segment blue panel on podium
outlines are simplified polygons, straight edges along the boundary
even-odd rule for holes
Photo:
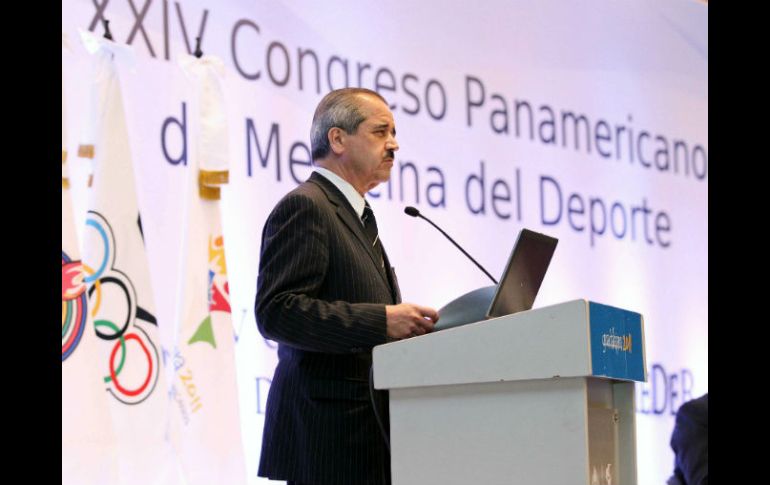
[[[591,351],[592,375],[617,379],[643,382],[646,381],[644,357],[642,326],[642,316],[638,313],[589,301],[589,316]]]

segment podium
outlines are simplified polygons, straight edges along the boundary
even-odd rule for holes
[[[636,485],[636,448],[634,402],[634,381],[646,381],[643,322],[641,314],[584,300],[577,300],[457,327],[375,347],[373,352],[374,388],[390,390],[390,442],[393,485],[434,484],[622,485]]]

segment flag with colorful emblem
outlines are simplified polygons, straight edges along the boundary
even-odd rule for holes
[[[89,296],[88,301],[93,313],[95,332],[99,339],[102,389],[107,397],[116,434],[121,483],[130,484],[178,484],[178,467],[168,435],[168,402],[158,328],[136,192],[135,179],[118,72],[118,62],[125,68],[132,60],[131,49],[81,31],[82,42],[94,60],[93,82],[90,87],[93,108],[89,134],[94,140],[93,146],[81,147],[80,153],[93,156],[93,177],[84,240],[84,259]]]
[[[106,397],[98,371],[98,344],[89,310],[85,273],[80,257],[70,186],[66,128],[64,77],[65,62],[62,66],[62,303],[62,484],[92,484],[113,483],[117,481],[117,473],[113,431]],[[63,33],[63,48],[67,45]]]
[[[186,214],[180,277],[181,287],[177,310],[177,330],[174,354],[175,379],[171,390],[175,420],[174,433],[176,446],[186,481],[192,485],[202,485],[215,483],[246,484],[246,472],[240,426],[235,360],[235,341],[231,315],[225,253],[219,202],[221,192],[220,185],[228,183],[228,137],[224,99],[220,78],[225,68],[220,60],[210,56],[199,58],[188,56],[181,63],[184,70],[189,75],[197,103],[198,113],[192,127],[196,132],[197,148],[190,164],[186,169]]]

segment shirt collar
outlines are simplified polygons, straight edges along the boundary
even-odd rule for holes
[[[360,221],[364,211],[366,201],[355,189],[351,184],[333,172],[325,168],[316,166],[314,170],[315,171],[335,185],[346,198],[358,216]]]

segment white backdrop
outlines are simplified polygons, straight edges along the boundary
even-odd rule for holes
[[[404,205],[414,205],[450,233],[493,274],[500,274],[520,227],[557,236],[560,242],[535,307],[582,297],[644,314],[649,383],[637,386],[637,423],[640,484],[662,483],[672,472],[673,456],[668,445],[675,411],[685,401],[708,391],[708,73],[707,6],[693,1],[463,2],[454,0],[414,2],[317,2],[117,0],[62,0],[62,29],[73,47],[63,58],[72,190],[77,218],[85,219],[88,161],[74,157],[81,142],[87,95],[88,58],[78,39],[78,29],[103,31],[94,19],[101,10],[117,42],[133,45],[137,63],[122,67],[123,92],[159,325],[172,319],[180,236],[185,142],[189,152],[195,134],[181,130],[193,117],[187,82],[177,62],[203,29],[203,52],[223,58],[228,70],[225,84],[230,132],[230,185],[223,190],[222,208],[236,346],[245,453],[250,480],[255,484],[265,402],[276,354],[257,332],[253,311],[262,224],[276,200],[309,175],[308,132],[313,109],[326,91],[349,84],[378,89],[392,103],[401,148],[390,184],[378,187],[371,196],[384,244],[397,271],[405,301],[440,307],[461,294],[488,283],[488,279],[430,227],[403,214]],[[602,233],[602,206],[606,212],[606,227]]]

